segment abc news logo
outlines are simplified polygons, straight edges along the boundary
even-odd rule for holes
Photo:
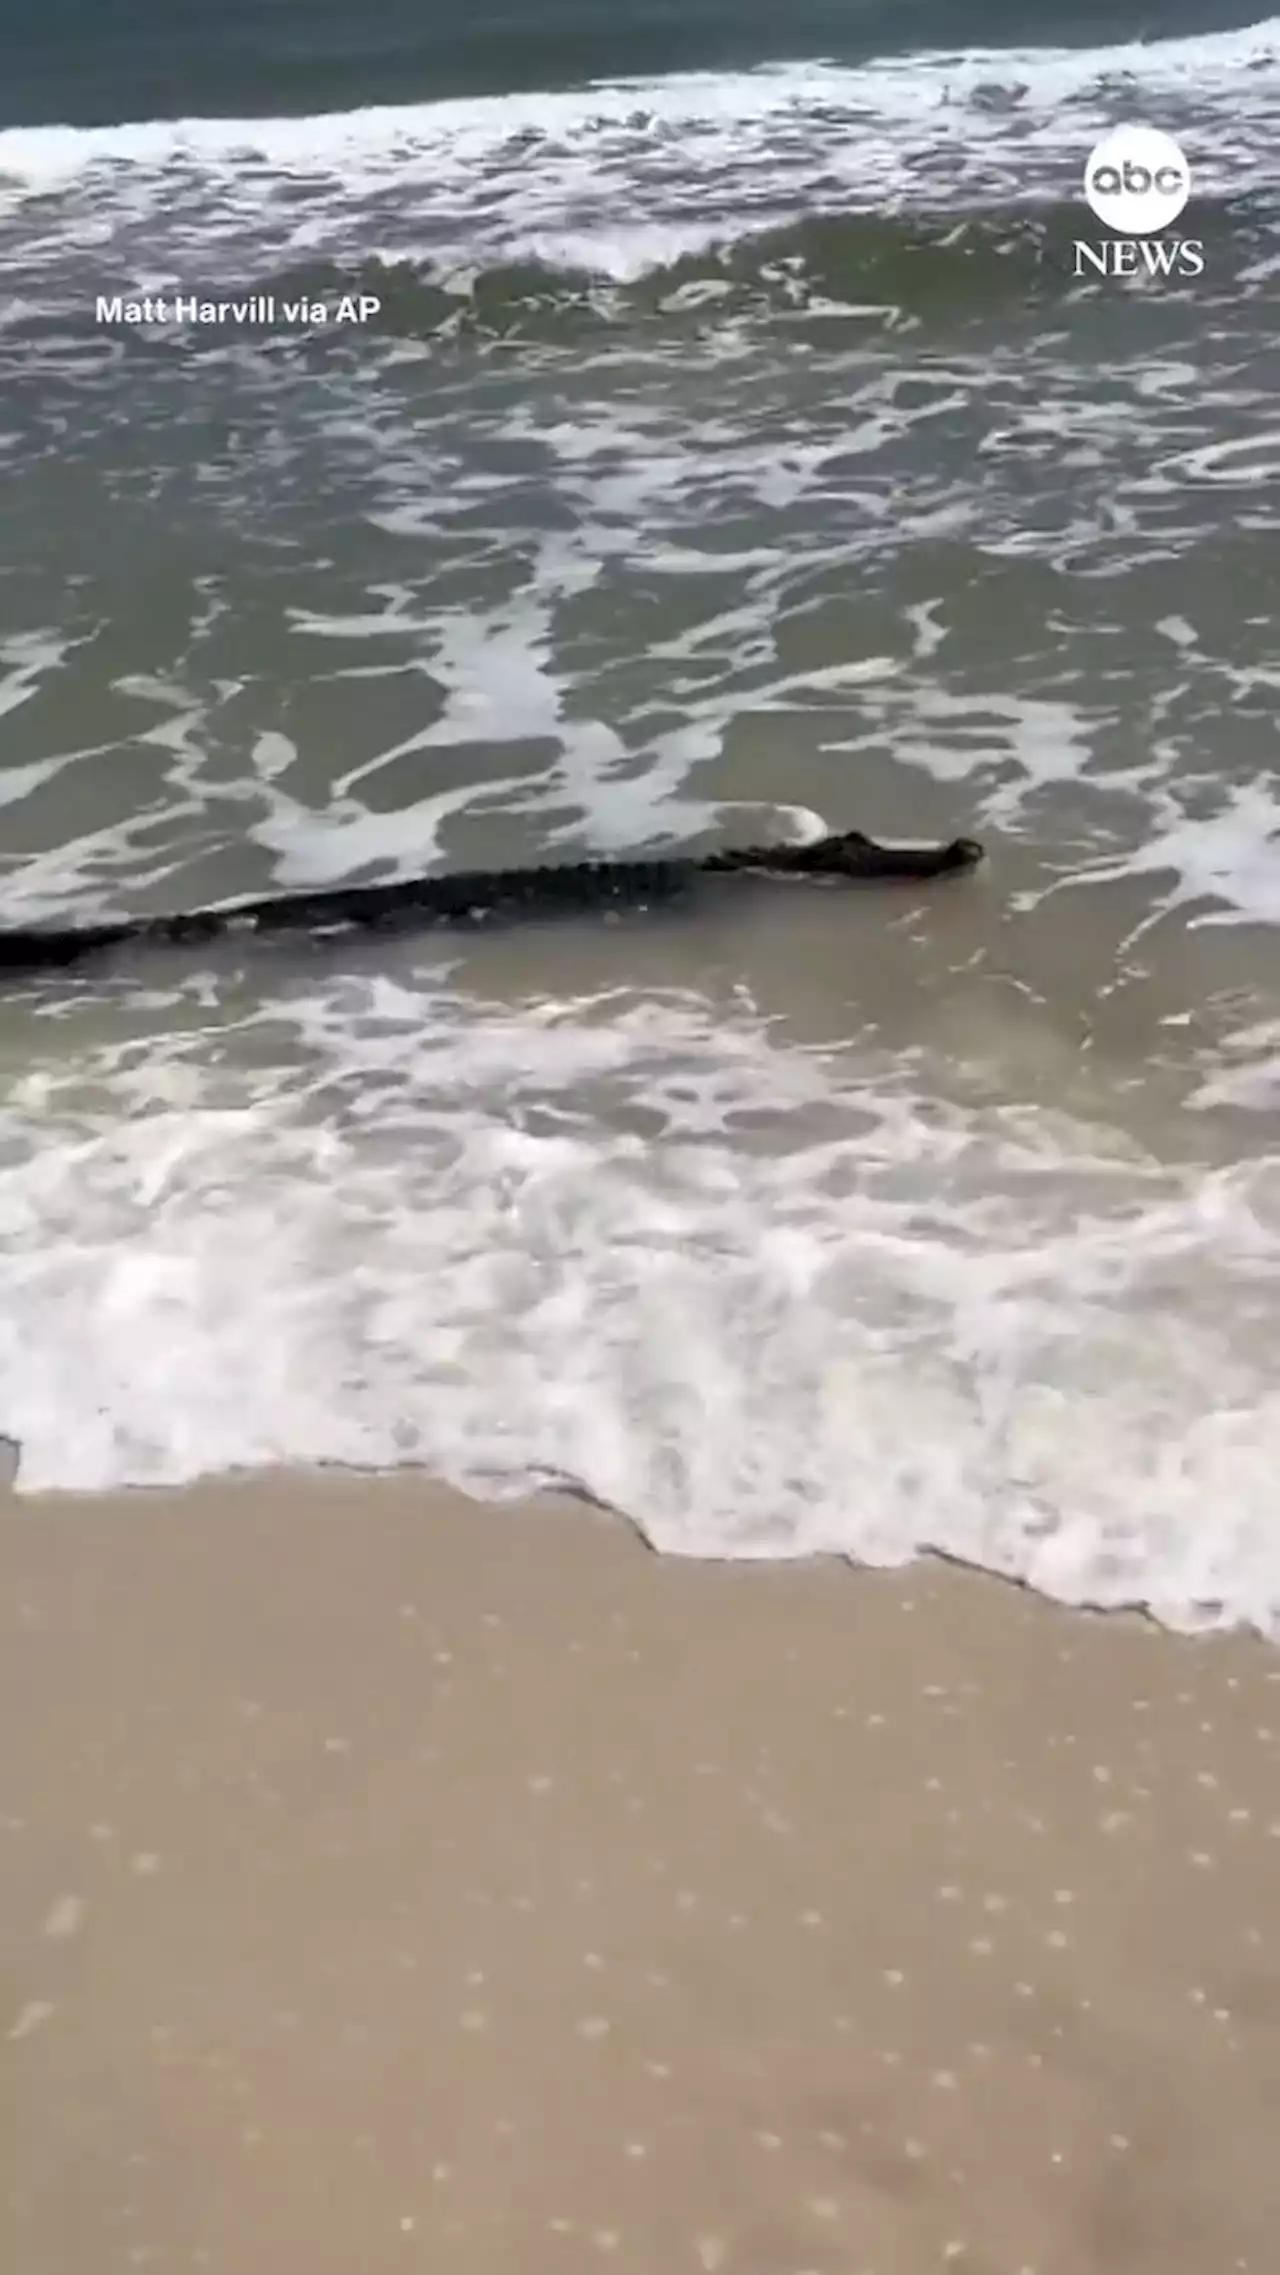
[[[1095,146],[1085,167],[1084,194],[1090,209],[1115,234],[1094,244],[1076,239],[1073,248],[1074,276],[1192,278],[1204,273],[1204,244],[1199,240],[1159,236],[1180,216],[1190,195],[1191,173],[1179,145],[1168,134],[1145,127],[1119,127]]]

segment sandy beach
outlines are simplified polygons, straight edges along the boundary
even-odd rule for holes
[[[1002,1585],[935,1566],[886,1577],[828,1566],[731,1568],[656,1559],[619,1523],[567,1505],[478,1508],[425,1483],[319,1478],[145,1498],[11,1503],[0,1525],[0,2264],[23,2275],[207,2269],[214,2275],[553,2275],[607,2268],[621,2275],[915,2275],[934,2266],[967,2275],[1216,2275],[1271,2266],[1279,2211],[1280,1661],[1253,1639],[1187,1642],[1135,1621],[1068,1615]]]

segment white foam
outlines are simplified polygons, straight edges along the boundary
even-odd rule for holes
[[[258,1463],[419,1464],[466,1487],[500,1494],[567,1477],[631,1516],[660,1549],[690,1555],[784,1557],[822,1551],[893,1565],[931,1544],[1076,1602],[1144,1601],[1171,1624],[1280,1623],[1280,1548],[1273,1521],[1280,1410],[1272,1363],[1280,1326],[1280,1161],[1209,1170],[1161,1165],[1107,1131],[1028,1110],[963,1110],[862,1060],[783,1049],[745,1006],[732,1019],[689,996],[487,1009],[380,979],[295,1005],[282,1049],[281,1012],[247,1022],[294,1073],[271,1080],[206,1065],[207,1038],[111,1055],[25,1079],[0,1117],[0,1428],[21,1443],[24,1488],[157,1484]]]
[[[72,179],[85,166],[107,161],[146,167],[193,159],[209,166],[252,158],[285,171],[400,164],[428,141],[463,166],[483,159],[494,147],[517,138],[567,140],[609,127],[683,130],[707,124],[730,129],[773,121],[790,109],[857,108],[870,95],[880,116],[905,120],[932,112],[944,94],[961,103],[1000,87],[1018,90],[1022,101],[1047,110],[1093,92],[1105,79],[1130,78],[1150,93],[1246,94],[1239,81],[1280,67],[1280,17],[1238,30],[1086,48],[1012,47],[890,56],[852,67],[821,61],[764,65],[742,73],[673,73],[658,80],[627,78],[574,90],[507,94],[298,117],[155,120],[85,128],[51,126],[0,131],[0,174],[44,190]]]
[[[1029,909],[1057,894],[1090,891],[1109,882],[1170,878],[1163,892],[1153,895],[1135,931],[1120,943],[1121,953],[1174,910],[1187,910],[1187,928],[1280,924],[1280,801],[1273,778],[1260,775],[1249,781],[1215,782],[1213,810],[1196,814],[1186,810],[1187,784],[1166,782],[1158,752],[1148,764],[1129,771],[1128,782],[1141,782],[1148,807],[1143,838],[1117,855],[1104,854],[1074,863],[1069,871],[1045,886],[1024,890],[1018,905]]]
[[[1224,1039],[1187,1104],[1194,1110],[1203,1111],[1224,1107],[1274,1114],[1280,1107],[1280,1018],[1260,1021]]]
[[[0,133],[0,227],[22,221],[4,249],[42,305],[65,259],[82,285],[87,251],[106,291],[207,287],[214,273],[246,283],[262,262],[420,257],[452,277],[474,264],[532,260],[624,281],[739,235],[822,208],[877,210],[913,203],[1061,195],[1064,166],[1077,171],[1097,130],[1133,109],[1171,126],[1193,104],[1205,130],[1187,145],[1198,190],[1237,190],[1271,162],[1280,61],[1280,18],[1242,31],[1084,49],[1016,48],[884,57],[854,67],[819,61],[598,85],[294,118],[148,120],[101,127],[10,128]],[[24,211],[33,196],[42,199],[38,220]]]

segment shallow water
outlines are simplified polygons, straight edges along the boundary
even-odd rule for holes
[[[1146,49],[1062,42],[992,10],[967,49],[897,55],[876,19],[817,64],[746,40],[701,77],[643,62],[547,64],[472,93],[463,54],[362,64],[361,110],[289,112],[263,51],[226,118],[200,117],[208,76],[173,50],[174,115],[109,121],[110,73],[54,99],[30,49],[27,110],[0,137],[1,704],[7,908],[22,922],[423,868],[788,833],[796,806],[886,837],[985,836],[988,871],[924,897],[778,890],[698,916],[441,943],[179,955],[8,995],[0,1007],[0,1429],[19,1441],[27,1488],[159,1482],[260,1462],[414,1463],[491,1492],[571,1478],[674,1552],[900,1559],[933,1544],[1075,1601],[1144,1601],[1173,1624],[1276,1619],[1280,1196],[1280,818],[1274,754],[1277,359],[1268,307],[1280,29],[1187,20]],[[1068,274],[1083,156],[1105,123],[1138,114],[1179,133],[1193,165],[1207,273],[1183,287],[1079,287]],[[385,305],[369,326],[99,324],[98,293],[292,291],[371,290]]]

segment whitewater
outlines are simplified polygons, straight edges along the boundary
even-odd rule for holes
[[[423,868],[699,844],[813,817],[887,836],[986,836],[990,874],[938,905],[780,892],[757,922],[573,928],[563,938],[197,959],[16,992],[0,1003],[0,1418],[22,1493],[155,1486],[284,1464],[420,1470],[489,1496],[566,1485],[626,1517],[662,1553],[730,1558],[953,1556],[1073,1603],[1143,1606],[1172,1627],[1279,1626],[1280,901],[1268,564],[1274,557],[1275,378],[1265,291],[1280,55],[1280,21],[1126,47],[984,49],[686,74],[295,118],[173,119],[0,131],[0,453],[8,503],[0,690],[7,919],[30,923]],[[1183,136],[1212,226],[1205,299],[1072,297],[1028,254],[1069,219],[1094,133],[1135,112]],[[339,344],[94,324],[98,294],[282,299],[373,292],[385,319]],[[447,315],[488,295],[504,314],[482,338]]]

